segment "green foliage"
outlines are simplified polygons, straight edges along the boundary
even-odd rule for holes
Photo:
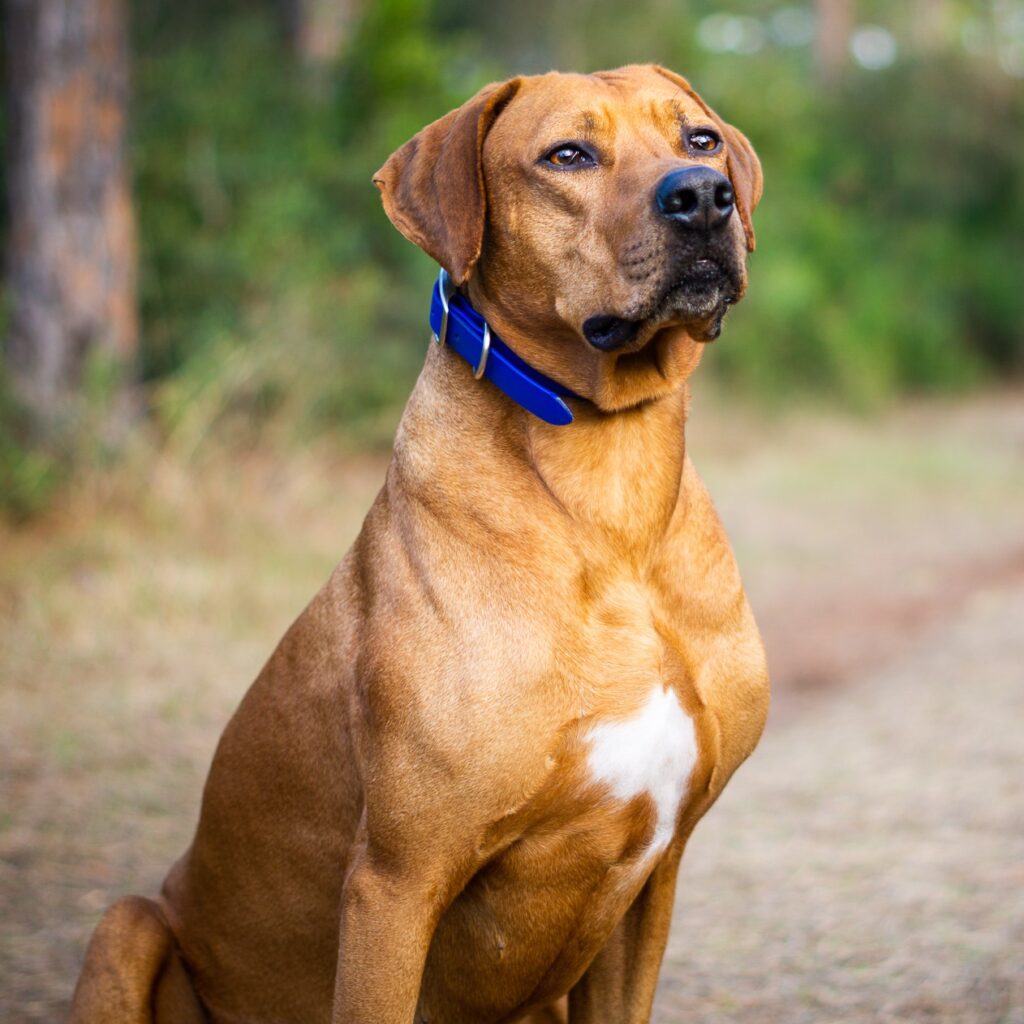
[[[45,507],[63,477],[59,463],[35,441],[32,435],[31,422],[27,412],[14,397],[2,362],[0,362],[0,517],[17,522],[26,520]],[[0,289],[0,338],[6,337],[9,315],[6,292]]]
[[[139,42],[136,163],[143,246],[144,368],[164,427],[196,444],[209,434],[250,434],[268,422],[284,423],[300,437],[339,424],[356,444],[384,438],[420,364],[431,264],[388,225],[369,177],[392,149],[489,79],[555,64],[589,67],[654,59],[686,73],[717,108],[752,137],[765,165],[766,196],[756,218],[759,238],[749,297],[737,308],[705,368],[770,403],[802,392],[865,407],[907,390],[962,388],[990,374],[1019,371],[1024,360],[1024,297],[1018,283],[1024,233],[1022,97],[1012,80],[960,57],[901,61],[885,73],[851,69],[841,87],[826,93],[814,85],[808,50],[767,45],[757,55],[709,54],[696,45],[696,23],[722,6],[694,0],[682,19],[674,4],[631,9],[603,0],[563,7],[527,1],[470,8],[459,0],[383,0],[368,5],[357,34],[333,70],[315,80],[298,72],[267,9],[238,7],[208,22],[209,32],[178,32],[171,46],[159,17]],[[778,6],[763,0],[737,1],[738,11],[768,17]]]
[[[1008,79],[1000,83],[961,62],[907,63],[884,73],[854,75],[836,95],[812,95],[796,102],[796,115],[788,113],[793,96],[775,96],[777,69],[754,76],[752,93],[726,96],[720,106],[749,131],[765,163],[766,197],[758,216],[759,250],[752,259],[752,289],[722,345],[722,371],[772,395],[801,385],[860,404],[870,404],[908,390],[962,388],[989,374],[1019,372],[1024,364],[1024,297],[1019,286],[1024,259],[1024,192],[1022,188],[1024,95]]]
[[[50,505],[56,493],[77,475],[85,476],[114,464],[124,453],[129,432],[138,426],[134,414],[132,392],[125,388],[125,364],[108,351],[96,349],[87,354],[82,367],[81,392],[72,400],[62,401],[59,411],[43,418],[18,395],[0,363],[0,518],[18,522],[30,519]],[[0,302],[0,331],[4,320],[4,310]]]
[[[723,11],[713,0],[635,5],[593,0],[562,5],[533,0],[470,5],[463,0],[372,0],[336,67],[304,72],[287,46],[271,0],[140,0],[135,5],[134,161],[141,242],[142,374],[161,430],[191,451],[210,437],[250,440],[272,433],[286,442],[336,428],[351,445],[384,442],[422,361],[432,263],[392,230],[370,177],[394,148],[491,79],[558,66],[585,69],[653,59],[687,75],[718,111],[749,134],[763,161],[766,180],[748,298],[736,308],[702,370],[753,396],[776,403],[803,395],[865,408],[910,390],[951,390],[1024,369],[1024,88],[993,64],[952,47],[927,59],[905,53],[887,72],[850,68],[834,90],[816,86],[808,46],[784,46],[768,34],[757,53],[709,53],[697,44],[700,18]],[[18,416],[9,402],[0,403],[0,447],[5,503],[27,511],[43,499],[61,462],[21,455]],[[733,0],[735,12],[769,21],[782,4],[770,0]],[[900,19],[898,6],[863,2],[863,16]]]
[[[422,298],[429,288],[430,268],[387,224],[370,177],[392,149],[483,82],[480,62],[461,58],[465,43],[431,41],[422,0],[385,0],[372,6],[344,62],[326,83],[300,73],[267,14],[238,15],[212,34],[140,59],[137,80],[137,181],[142,243],[143,372],[156,386],[156,405],[168,428],[194,434],[228,421],[254,426],[287,405],[290,426],[301,435],[341,422],[358,443],[385,437],[391,429],[380,427],[411,387],[427,339]]]
[[[50,452],[31,437],[31,424],[25,410],[14,399],[3,371],[0,366],[0,516],[15,522],[27,520],[47,506],[55,491],[66,477],[66,466]]]

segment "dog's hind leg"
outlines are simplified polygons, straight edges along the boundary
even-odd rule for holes
[[[180,957],[174,937],[158,905],[151,900],[133,896],[120,900],[106,912],[92,936],[72,1002],[70,1024],[204,1024],[207,1019]]]
[[[557,1002],[533,1011],[523,1020],[522,1024],[566,1024],[568,1017],[567,999],[562,999]]]

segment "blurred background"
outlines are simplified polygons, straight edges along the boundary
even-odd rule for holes
[[[0,1018],[51,1021],[65,1006],[89,931],[105,906],[124,891],[153,891],[190,834],[215,737],[275,641],[344,552],[380,482],[394,426],[423,358],[432,263],[390,228],[369,177],[396,146],[487,82],[513,74],[657,61],[688,76],[711,105],[750,136],[766,171],[750,291],[699,368],[688,441],[729,528],[767,644],[777,698],[766,741],[692,842],[657,1010],[659,1022],[1024,1022],[1024,757],[1017,737],[1024,710],[1024,10],[1022,0],[636,0],[96,0],[6,0],[2,11],[4,106],[0,130],[5,262],[0,304]]]

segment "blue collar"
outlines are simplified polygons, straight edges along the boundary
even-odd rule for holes
[[[455,287],[446,271],[441,269],[432,294],[430,321],[436,343],[450,347],[471,366],[477,379],[486,378],[519,405],[549,424],[566,425],[573,421],[573,414],[562,398],[580,398],[575,393],[531,367],[491,330],[487,322]]]

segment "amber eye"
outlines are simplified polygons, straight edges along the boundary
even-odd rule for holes
[[[687,145],[689,149],[704,153],[713,153],[721,146],[721,140],[717,133],[709,129],[701,128],[689,131],[686,136]]]
[[[560,144],[548,153],[544,158],[546,162],[558,167],[575,167],[594,166],[596,162],[592,154],[577,145],[571,144]]]

